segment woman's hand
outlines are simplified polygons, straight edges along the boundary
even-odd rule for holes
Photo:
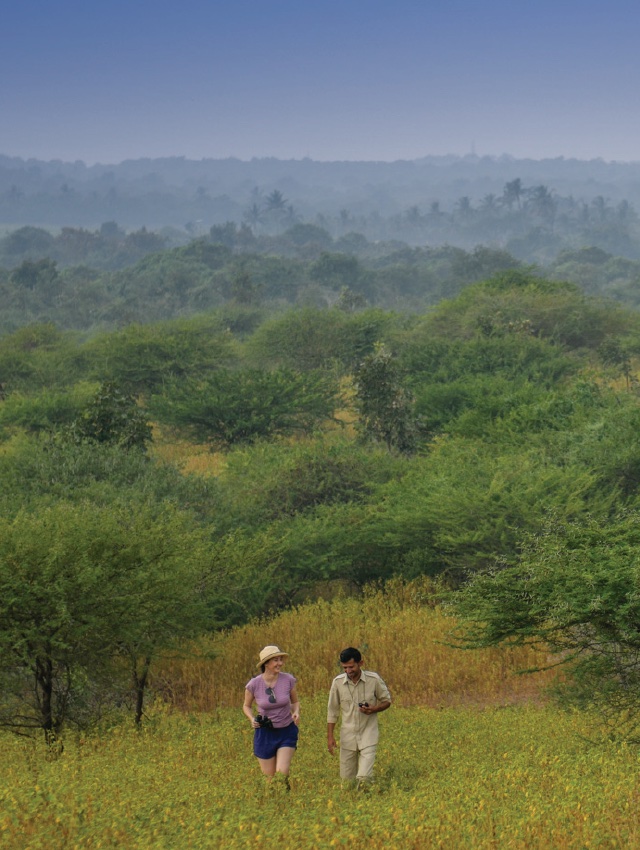
[[[291,689],[290,695],[291,709],[291,714],[293,722],[297,725],[299,725],[300,715],[300,702],[297,694],[297,690],[295,687]]]

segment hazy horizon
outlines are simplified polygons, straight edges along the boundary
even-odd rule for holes
[[[442,159],[456,161],[488,159],[497,162],[528,162],[533,163],[556,162],[603,163],[607,165],[632,166],[640,165],[640,156],[634,160],[607,159],[603,157],[573,157],[561,155],[556,157],[516,157],[508,153],[498,155],[469,152],[465,154],[452,153],[426,154],[420,156],[391,159],[335,158],[326,159],[309,157],[281,157],[273,155],[237,157],[233,155],[219,156],[188,157],[182,154],[163,154],[156,156],[143,155],[127,157],[120,160],[97,160],[88,162],[80,158],[44,157],[32,156],[28,157],[15,153],[9,154],[0,149],[0,158],[5,157],[11,160],[19,160],[27,164],[33,162],[52,164],[60,163],[69,166],[80,164],[89,169],[94,167],[105,168],[117,167],[128,163],[149,161],[154,162],[178,159],[189,163],[234,161],[248,165],[254,162],[273,160],[284,164],[309,162],[327,165],[337,165],[342,164],[355,165],[362,164],[390,166],[394,164]]]
[[[193,160],[274,158],[288,160],[395,162],[431,156],[487,156],[537,160],[555,158],[633,162],[640,160],[640,116],[635,103],[640,74],[640,56],[635,45],[640,7],[626,0],[585,4],[572,0],[518,4],[497,0],[480,3],[463,0],[432,8],[412,0],[361,3],[330,0],[314,7],[286,0],[275,3],[241,0],[231,5],[203,0],[160,4],[115,2],[95,8],[75,0],[53,5],[36,0],[8,6],[3,19],[5,36],[0,65],[4,84],[0,92],[0,153],[21,158],[107,164],[145,158],[182,157]]]

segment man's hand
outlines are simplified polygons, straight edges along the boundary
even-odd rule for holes
[[[336,743],[335,738],[331,735],[332,736],[328,736],[328,750],[331,756],[332,755],[333,755],[336,749]]]
[[[364,714],[369,715],[387,710],[391,704],[388,700],[384,700],[371,707],[367,703],[359,704],[359,711]]]

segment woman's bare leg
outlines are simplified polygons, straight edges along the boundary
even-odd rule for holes
[[[292,759],[295,752],[295,748],[289,747],[282,747],[277,750],[276,757],[275,771],[288,776]]]
[[[276,770],[276,758],[278,757],[274,757],[270,759],[264,759],[258,758],[258,762],[259,762],[262,773],[269,778],[273,778],[275,774]]]

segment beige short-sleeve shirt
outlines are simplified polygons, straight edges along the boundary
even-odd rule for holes
[[[332,683],[328,700],[327,723],[337,723],[341,714],[340,745],[343,749],[356,750],[377,744],[378,740],[378,712],[367,715],[359,711],[359,702],[368,702],[371,707],[385,700],[391,701],[390,693],[385,683],[376,672],[361,670],[361,677],[355,685],[350,681],[345,673],[336,676]]]

